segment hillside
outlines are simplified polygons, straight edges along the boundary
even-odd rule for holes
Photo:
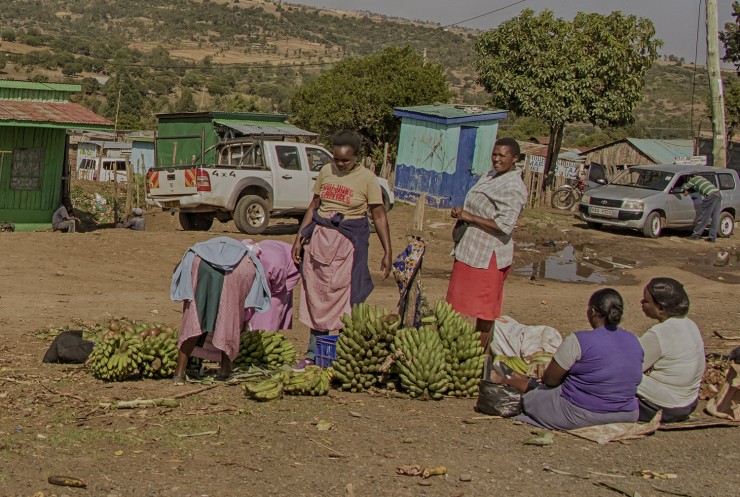
[[[0,21],[0,78],[78,82],[85,88],[81,103],[112,119],[119,87],[123,89],[120,128],[151,127],[153,123],[152,113],[176,110],[219,109],[290,112],[289,99],[295,88],[345,56],[365,56],[389,45],[407,45],[447,68],[447,78],[460,103],[485,103],[485,93],[475,85],[475,74],[472,68],[474,31],[459,29],[449,30],[433,25],[365,13],[345,12],[257,0],[84,0],[4,0]],[[586,125],[569,127],[565,139],[570,144],[593,145],[624,134],[648,137],[688,137],[689,133],[693,69],[666,62],[656,64],[647,76],[644,100],[635,111],[636,123],[627,129],[602,131]],[[707,84],[705,72],[699,70],[694,100],[694,124],[704,119]],[[539,122],[521,121],[502,127],[516,135],[546,134]]]

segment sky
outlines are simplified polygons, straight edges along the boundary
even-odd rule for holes
[[[615,10],[651,19],[656,27],[656,36],[665,42],[660,54],[672,54],[685,58],[686,62],[693,62],[696,44],[697,18],[700,0],[526,0],[521,3],[492,14],[459,25],[484,30],[495,28],[499,23],[516,16],[526,7],[538,11],[548,8],[558,17],[570,19],[579,11],[607,14]],[[347,10],[367,11],[410,19],[437,22],[443,25],[451,24],[483,14],[516,2],[518,0],[287,0],[291,3]],[[703,65],[706,61],[706,44],[704,4],[702,4],[697,63]],[[717,0],[720,30],[728,22],[733,22],[731,0]],[[724,54],[720,42],[720,57]]]

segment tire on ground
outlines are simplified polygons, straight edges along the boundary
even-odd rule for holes
[[[183,230],[188,231],[207,231],[212,227],[214,219],[212,214],[204,213],[188,213],[180,212],[178,218],[179,218],[179,222]]]
[[[719,221],[719,225],[718,234],[720,237],[727,238],[733,234],[735,222],[734,217],[730,212],[725,211],[721,213]]]
[[[662,231],[663,225],[663,221],[661,216],[659,212],[653,211],[647,216],[642,230],[644,237],[649,238],[658,238]]]
[[[237,202],[233,215],[236,227],[243,233],[254,235],[260,234],[269,226],[270,215],[268,203],[264,198],[256,195],[246,195]]]

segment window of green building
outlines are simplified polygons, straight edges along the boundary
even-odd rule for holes
[[[12,157],[10,180],[10,188],[16,190],[40,190],[43,169],[44,151],[43,147],[36,149],[14,149]]]

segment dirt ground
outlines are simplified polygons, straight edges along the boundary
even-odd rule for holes
[[[473,411],[474,400],[419,401],[332,391],[328,397],[287,399],[263,404],[246,399],[240,387],[224,385],[181,399],[181,407],[102,412],[96,406],[104,400],[168,397],[199,388],[200,384],[176,387],[168,379],[109,384],[96,380],[81,366],[41,364],[41,359],[50,342],[35,337],[37,330],[67,325],[90,324],[118,317],[180,325],[180,305],[168,300],[170,274],[189,245],[216,235],[243,237],[231,224],[218,223],[207,233],[183,232],[170,214],[148,213],[146,233],[104,228],[72,235],[56,233],[0,233],[0,496],[224,496],[247,495],[326,496],[364,496],[618,495],[597,483],[606,482],[647,495],[735,496],[740,485],[737,462],[740,431],[736,427],[660,433],[642,440],[602,446],[557,432],[553,444],[542,448],[521,443],[533,429],[511,420],[483,418]],[[504,313],[527,324],[549,324],[565,334],[586,327],[585,308],[589,294],[604,284],[616,286],[627,301],[624,326],[639,335],[652,323],[640,311],[641,285],[656,275],[673,276],[685,284],[692,301],[691,315],[703,331],[707,351],[728,352],[736,343],[720,340],[713,332],[737,334],[740,273],[736,236],[714,244],[688,241],[686,234],[675,233],[650,241],[635,233],[589,230],[571,214],[526,212],[516,231],[515,269],[506,284]],[[427,295],[431,301],[444,297],[451,267],[450,220],[446,212],[427,209],[425,228],[428,245],[423,274]],[[399,205],[389,214],[395,254],[403,250],[414,207]],[[447,467],[448,474],[427,479],[396,475],[396,467],[413,464]],[[394,281],[379,281],[368,302],[394,308],[399,297]],[[49,475],[71,475],[87,481],[86,490],[48,485]],[[267,235],[290,241],[297,227],[294,221],[276,221]],[[646,469],[677,474],[676,480],[647,481],[632,473]],[[287,335],[303,350],[308,330],[300,323]],[[377,279],[380,257],[378,240],[371,242],[371,267]],[[576,283],[547,279],[550,273],[562,278],[580,276],[605,283]],[[569,264],[572,247],[597,265]],[[318,420],[331,421],[333,430],[318,431]],[[544,466],[567,472],[572,476],[545,471]]]

